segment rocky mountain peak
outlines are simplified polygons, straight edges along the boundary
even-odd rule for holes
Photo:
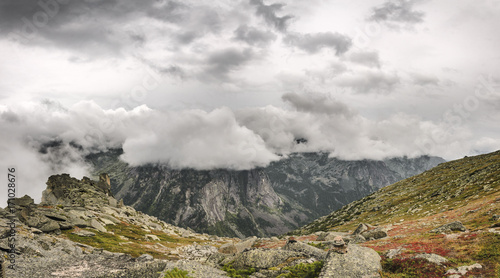
[[[94,204],[112,204],[116,205],[116,201],[113,197],[110,184],[110,177],[104,173],[99,175],[99,181],[94,181],[87,177],[83,177],[81,180],[71,177],[67,174],[54,175],[50,177],[47,182],[47,187],[42,194],[42,203],[49,205],[75,205],[82,206]]]

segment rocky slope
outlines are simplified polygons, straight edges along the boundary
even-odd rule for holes
[[[359,223],[369,223],[379,225],[379,230],[389,236],[378,239],[374,234],[364,236],[377,239],[363,244],[376,250],[383,254],[383,265],[389,277],[399,277],[395,273],[402,273],[411,277],[500,277],[500,151],[473,157],[468,157],[442,164],[428,171],[386,187],[290,233],[296,235],[306,235],[324,231],[347,232],[355,230]],[[435,262],[437,257],[440,262],[438,267],[435,263],[426,263],[427,258]]]
[[[278,235],[296,228],[394,182],[429,169],[444,161],[440,158],[430,157],[389,159],[384,161],[343,161],[328,157],[327,153],[314,153],[294,154],[265,168],[243,171],[218,170],[200,171],[190,169],[174,170],[166,166],[154,165],[131,167],[119,159],[122,150],[114,150],[104,153],[89,155],[87,158],[97,171],[106,171],[111,176],[113,193],[127,204],[140,211],[147,213],[172,224],[212,234],[241,237]]]

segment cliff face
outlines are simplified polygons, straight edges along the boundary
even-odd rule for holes
[[[189,227],[199,232],[205,232],[220,235],[244,237],[253,235],[262,236],[277,235],[298,227],[390,184],[428,169],[444,160],[428,157],[413,159],[402,158],[385,161],[341,161],[321,153],[294,154],[267,167],[244,171],[219,170],[199,171],[190,169],[175,170],[159,165],[131,167],[119,160],[120,150],[114,150],[104,153],[91,155],[87,158],[94,166],[96,171],[107,172],[111,176],[112,191],[117,199],[123,199],[124,203],[132,206],[138,210],[158,217],[163,220],[182,227]]]

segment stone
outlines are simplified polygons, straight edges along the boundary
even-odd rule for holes
[[[236,248],[238,253],[241,252],[242,252],[246,249],[250,249],[255,242],[256,242],[257,238],[258,237],[254,236],[247,239],[234,245]]]
[[[415,256],[415,258],[419,258],[427,260],[429,262],[436,264],[441,265],[444,263],[450,262],[445,258],[436,254],[432,254],[422,253],[424,254],[419,254]]]
[[[318,248],[317,248],[305,243],[296,241],[297,242],[287,242],[285,246],[282,247],[282,250],[285,250],[299,252],[311,257],[313,257],[319,260],[323,260],[327,257],[327,252]]]
[[[333,241],[333,248],[331,248],[331,251],[343,254],[347,253],[347,245],[341,236],[337,236]]]
[[[95,236],[95,233],[91,232],[92,231],[83,230],[79,230],[77,231],[73,231],[72,234],[73,234],[84,237],[90,237]]]
[[[369,229],[367,225],[363,223],[359,224],[358,226],[352,234],[354,235],[358,235],[361,234]]]
[[[406,248],[400,248],[398,249],[391,249],[386,252],[385,255],[387,258],[392,259],[400,255],[405,249]]]
[[[459,221],[455,221],[438,227],[430,231],[430,233],[449,233],[455,231],[459,231],[464,232],[467,230],[465,226]]]
[[[384,238],[388,236],[386,229],[381,227],[379,227],[374,229],[368,230],[360,234],[367,240]]]
[[[137,260],[135,261],[143,262],[150,261],[154,260],[153,256],[152,256],[149,254],[143,254],[135,259]]]
[[[161,241],[160,240],[156,235],[149,234],[146,234],[145,237],[147,240],[157,241]]]
[[[23,207],[27,207],[31,205],[34,205],[34,201],[30,196],[26,195],[25,196],[18,198],[9,199],[7,203],[11,203],[13,205]]]
[[[477,268],[480,269],[482,268],[482,265],[478,263],[468,266],[462,266],[455,269],[451,269],[446,272],[447,277],[451,277],[458,278],[462,277],[469,272],[469,271]]]
[[[238,253],[238,251],[236,247],[233,243],[227,243],[219,247],[218,251],[223,254],[234,254]]]
[[[89,226],[101,232],[107,232],[107,231],[103,225],[95,219],[91,219],[89,222]]]
[[[349,244],[347,247],[347,253],[343,254],[338,254],[340,253],[330,251],[327,256],[324,266],[319,276],[321,278],[336,278],[340,277],[344,278],[375,277],[380,277],[379,271],[381,271],[382,267],[380,261],[381,259],[377,252],[372,249],[366,247],[362,247],[354,244]]]
[[[338,232],[324,232],[319,235],[316,240],[319,241],[333,241],[335,237],[340,236],[346,236],[349,234]]]
[[[302,253],[293,251],[272,249],[254,249],[235,255],[233,266],[236,268],[248,268],[250,267],[262,269],[267,269],[272,267],[276,267],[285,263],[291,263],[295,257],[295,259],[301,258]]]

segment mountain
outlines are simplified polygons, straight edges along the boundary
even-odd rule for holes
[[[163,165],[150,165],[131,167],[118,158],[123,153],[120,148],[103,153],[91,154],[86,159],[98,171],[108,172],[112,181],[111,189],[116,198],[123,199],[124,203],[172,224],[202,232],[224,236],[268,236],[281,234],[292,230],[355,200],[359,199],[385,186],[428,169],[444,161],[438,157],[397,158],[380,161],[365,160],[361,161],[344,161],[328,157],[327,153],[309,153],[293,154],[264,168],[241,171],[227,170],[223,169],[204,171],[190,169],[176,170]]]

